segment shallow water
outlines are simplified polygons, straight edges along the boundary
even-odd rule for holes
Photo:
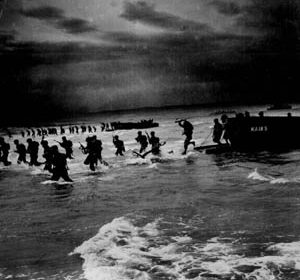
[[[168,142],[162,149],[162,158],[158,162],[134,157],[131,151],[138,148],[134,140],[137,130],[116,132],[124,142],[127,149],[125,158],[115,158],[112,142],[112,132],[96,133],[103,142],[104,150],[103,157],[109,163],[109,167],[99,166],[96,172],[92,172],[82,163],[85,157],[78,148],[88,135],[66,135],[73,141],[75,158],[69,162],[69,172],[74,184],[52,182],[49,175],[40,168],[30,168],[16,165],[16,153],[9,154],[13,166],[6,167],[0,166],[0,253],[0,279],[149,279],[153,280],[168,279],[286,279],[300,279],[300,189],[299,150],[278,154],[264,152],[253,154],[236,153],[217,155],[206,155],[190,149],[186,156],[181,156],[183,140],[180,127],[174,123],[176,118],[188,116],[194,125],[194,137],[199,146],[208,137],[214,116],[214,109],[195,109],[187,111],[181,110],[156,111],[153,115],[141,112],[132,114],[96,116],[85,118],[85,122],[98,125],[102,121],[112,121],[120,119],[128,121],[152,118],[160,123],[160,127],[155,130],[158,136]],[[51,137],[46,139],[52,144],[61,137]],[[262,107],[246,108],[256,114]],[[20,128],[11,128],[17,134]],[[26,141],[15,133],[14,137]],[[10,138],[11,150],[15,146]],[[84,120],[73,120],[78,124]],[[299,114],[297,109],[292,114]],[[287,112],[276,112],[283,115]]]

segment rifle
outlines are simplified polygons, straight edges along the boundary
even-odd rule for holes
[[[86,147],[84,147],[82,143],[79,142],[80,146],[79,148],[84,154],[86,151]]]
[[[61,147],[62,144],[63,143],[56,140],[53,141],[57,142]]]

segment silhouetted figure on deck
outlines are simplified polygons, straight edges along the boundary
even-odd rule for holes
[[[67,162],[66,155],[61,153],[58,151],[58,147],[55,145],[51,147],[51,151],[53,156],[52,161],[53,168],[52,171],[53,174],[50,180],[57,181],[61,178],[68,182],[73,182],[73,180],[69,177],[68,172]]]
[[[73,155],[73,150],[72,148],[73,144],[71,140],[67,140],[65,136],[62,137],[62,142],[56,141],[61,147],[65,149],[66,153],[66,157],[70,159],[73,159],[72,153]]]
[[[214,119],[213,135],[212,140],[213,138],[213,142],[220,144],[221,144],[220,140],[222,136],[223,131],[223,127],[217,118]]]
[[[32,137],[35,137],[35,130],[33,129],[31,129],[32,135],[31,133]]]
[[[117,150],[116,149],[115,155],[118,156],[118,155],[122,156],[124,155],[123,152],[125,152],[124,142],[121,140],[120,140],[118,135],[114,136],[113,137],[113,143]]]
[[[177,121],[180,127],[181,126],[184,130],[182,134],[186,136],[186,138],[184,142],[184,150],[182,154],[186,154],[188,147],[191,144],[195,146],[195,141],[190,141],[192,140],[193,130],[193,126],[189,121],[185,120],[179,120]]]
[[[141,131],[138,131],[138,135],[135,139],[139,144],[140,142],[141,148],[140,146],[140,151],[138,152],[142,153],[147,149],[148,143],[147,136],[143,135]]]
[[[24,139],[25,136],[25,132],[23,131],[21,131],[21,134]]]
[[[10,148],[10,145],[7,143],[5,141],[3,137],[0,137],[0,162],[3,162],[4,165],[7,166],[11,164],[11,163],[12,162],[8,161],[8,157]]]
[[[231,144],[229,140],[230,136],[229,127],[228,120],[228,116],[224,114],[221,116],[221,120],[223,128],[223,139],[225,140],[226,144],[230,145]]]
[[[36,165],[34,166],[38,166],[41,164],[38,162],[38,158],[39,144],[38,142],[34,141],[30,138],[28,139],[27,140],[28,145],[27,148],[27,152],[30,156],[30,160],[29,165],[31,166]]]
[[[14,139],[14,143],[16,147],[16,148],[15,152],[19,154],[17,161],[18,164],[21,164],[23,161],[23,163],[27,163],[26,156],[26,148],[24,144],[18,142],[20,141],[16,139],[15,141]]]
[[[92,128],[89,124],[88,129],[88,133],[92,133],[93,131],[92,132]]]
[[[60,126],[60,133],[61,135],[65,134],[65,130],[63,126]]]

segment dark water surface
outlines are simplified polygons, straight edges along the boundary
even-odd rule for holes
[[[138,148],[135,142],[136,130],[118,133],[128,149],[125,158],[115,158],[111,132],[96,133],[103,142],[105,158],[111,167],[100,167],[93,173],[82,163],[85,157],[79,150],[79,141],[83,142],[87,135],[69,136],[74,144],[75,159],[69,162],[70,176],[75,180],[73,184],[55,184],[49,180],[50,176],[41,169],[16,165],[16,153],[9,154],[13,165],[9,167],[0,167],[0,279],[7,279],[176,279],[300,279],[300,172],[299,168],[300,150],[279,154],[264,152],[253,154],[236,153],[217,155],[207,155],[191,150],[186,156],[182,156],[182,131],[173,121],[178,117],[188,116],[195,127],[194,137],[199,145],[209,135],[214,115],[211,109],[204,110],[196,109],[191,111],[181,110],[162,111],[150,116],[143,113],[123,115],[124,120],[138,120],[151,117],[160,123],[160,127],[155,130],[158,136],[168,142],[163,148],[163,157],[159,162],[135,158],[129,150]],[[84,120],[98,125],[101,120],[95,117]],[[107,121],[117,120],[117,116],[106,115]],[[53,136],[48,139],[50,143],[60,139]],[[251,112],[258,112],[261,108],[253,107]],[[18,134],[13,136],[25,142]],[[10,142],[12,151],[14,147],[11,138]]]

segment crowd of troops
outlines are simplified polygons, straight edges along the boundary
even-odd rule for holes
[[[48,140],[44,140],[46,135],[53,134],[57,136],[58,132],[56,128],[27,130],[27,135],[33,137],[27,139],[27,147],[18,140],[13,140],[16,148],[15,151],[18,155],[17,162],[28,164],[31,166],[37,166],[44,164],[44,169],[52,173],[52,180],[58,180],[60,177],[67,181],[72,181],[68,174],[67,159],[73,159],[73,145],[72,141],[63,136],[61,142],[54,140],[59,144],[57,145],[49,146]],[[99,163],[106,165],[108,164],[102,158],[102,141],[95,135],[86,137],[86,145],[80,144],[80,149],[82,153],[87,155],[84,164],[89,166],[90,170],[94,171]],[[149,134],[146,132],[138,131],[135,140],[140,146],[139,152],[132,151],[134,154],[144,159],[150,153],[157,156],[160,156],[160,147],[167,143],[162,141],[156,136],[154,130]],[[212,140],[216,143],[221,144],[221,137],[228,143],[228,138],[226,135],[227,115],[221,117],[222,124],[217,118],[214,121]],[[193,125],[185,119],[177,119],[175,122],[184,129],[182,135],[185,135],[184,148],[182,154],[186,154],[189,145],[195,146],[195,141],[192,141],[193,135]],[[0,162],[7,166],[11,164],[8,159],[10,149],[10,145],[6,143],[3,137],[0,137]],[[111,139],[116,149],[115,156],[124,156],[125,148],[124,142],[116,135]],[[89,132],[90,133],[96,132],[96,127],[92,126],[69,126],[69,134]],[[38,161],[39,144],[43,147],[43,153],[44,163]],[[31,139],[36,136],[43,136],[40,143]],[[60,130],[60,134],[65,134],[65,130],[61,125]],[[59,152],[58,145],[66,151],[64,153]],[[30,159],[28,163],[26,156],[28,153]],[[22,136],[25,137],[25,132],[22,130]],[[147,151],[148,145],[152,147]]]
[[[67,139],[66,136],[62,136],[62,142],[54,140],[59,145],[55,145],[50,146],[47,140],[45,140],[45,135],[53,134],[57,136],[57,129],[36,129],[36,131],[32,130],[27,130],[31,137],[26,140],[27,144],[22,143],[17,139],[13,140],[15,147],[14,152],[18,154],[17,161],[18,164],[27,164],[30,166],[37,166],[44,165],[44,169],[52,174],[51,180],[58,181],[61,177],[66,181],[72,182],[72,181],[68,174],[67,159],[73,159],[73,145],[72,141]],[[86,144],[84,145],[80,143],[80,149],[82,153],[87,155],[84,164],[89,166],[90,170],[95,171],[96,168],[99,162],[105,165],[109,165],[102,158],[102,141],[95,135],[86,137]],[[160,152],[160,147],[165,143],[160,143],[160,139],[155,134],[155,132],[151,132],[149,136],[147,132],[145,136],[140,130],[137,135],[136,140],[140,145],[139,156],[144,157],[150,153],[158,156]],[[10,149],[10,144],[6,142],[4,138],[0,136],[0,160],[6,167],[12,163],[8,160]],[[116,149],[115,156],[124,156],[125,148],[124,142],[120,139],[118,135],[114,135],[112,141]],[[43,162],[38,162],[39,147],[41,146],[43,150]],[[90,126],[86,126],[87,131],[95,132],[97,129]],[[43,137],[40,143],[33,138],[40,135]],[[65,153],[59,152],[58,146],[65,150]],[[61,127],[60,131],[63,135],[65,132],[63,127]],[[146,152],[149,143],[151,145],[151,149]],[[74,125],[74,131],[70,130],[71,134],[77,131]],[[81,131],[86,132],[85,128],[81,127]],[[47,131],[47,134],[43,134],[43,131]],[[27,159],[27,155],[29,155],[29,160]],[[23,136],[24,131],[22,131]]]

